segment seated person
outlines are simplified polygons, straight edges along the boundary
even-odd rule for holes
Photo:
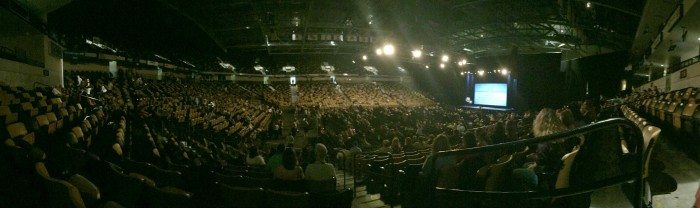
[[[278,144],[276,148],[275,153],[268,159],[267,166],[270,171],[275,171],[278,166],[282,164],[282,155],[285,149],[284,144]]]
[[[391,154],[399,154],[403,153],[403,150],[400,143],[399,139],[395,137],[396,138],[392,139],[391,146]]]
[[[433,173],[433,170],[437,170],[439,171],[443,169],[451,166],[455,164],[454,158],[453,156],[443,157],[434,160],[435,154],[441,151],[446,151],[451,149],[450,147],[449,140],[446,135],[440,134],[434,139],[432,147],[432,152],[426,159],[423,165],[422,170],[423,175],[429,175]]]
[[[378,153],[383,153],[387,154],[391,152],[391,142],[388,140],[383,140],[382,143],[382,147],[375,151]]]
[[[329,180],[335,177],[335,167],[331,164],[326,162],[326,158],[328,150],[327,150],[326,146],[318,142],[315,147],[316,161],[313,163],[308,165],[306,169],[306,180],[314,180],[318,181],[325,180]]]
[[[246,161],[246,165],[253,166],[265,166],[266,164],[264,159],[259,153],[257,148],[256,147],[252,147],[249,151],[249,153],[247,156]]]
[[[294,152],[293,148],[286,148],[283,153],[282,158],[282,165],[278,166],[273,173],[273,177],[276,179],[293,181],[300,180],[304,179],[304,174],[302,168],[298,165],[298,161]]]

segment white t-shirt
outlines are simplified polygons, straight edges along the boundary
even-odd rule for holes
[[[335,177],[335,169],[333,165],[329,163],[322,163],[318,161],[308,165],[305,172],[305,176],[307,180],[314,180],[319,181],[324,180],[328,180],[334,177]]]
[[[259,156],[251,157],[247,157],[246,160],[246,164],[249,165],[262,165],[260,166],[266,165],[264,158],[262,156],[258,155]]]

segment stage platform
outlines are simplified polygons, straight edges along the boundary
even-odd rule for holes
[[[466,105],[461,107],[471,109],[476,109],[492,111],[502,111],[504,112],[512,111],[516,110],[512,108],[500,107],[496,107],[482,106],[470,105]]]

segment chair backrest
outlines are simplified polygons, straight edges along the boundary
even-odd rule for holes
[[[316,193],[311,195],[312,207],[331,207],[348,208],[352,208],[353,195],[353,191],[348,188],[342,190],[324,193]]]
[[[290,192],[267,190],[266,193],[266,206],[269,207],[309,207],[310,203],[310,197],[309,193]]]
[[[178,188],[167,186],[169,187],[157,188],[150,189],[154,192],[152,196],[149,196],[148,207],[178,208],[183,208],[190,207],[191,200],[192,194]]]
[[[685,107],[682,114],[684,116],[693,116],[697,107],[697,105],[695,99],[691,98],[690,100]]]
[[[51,104],[54,105],[62,105],[63,102],[62,102],[61,98],[54,98],[50,99]]]
[[[561,169],[558,174],[555,186],[556,189],[564,188],[568,188],[569,186],[569,177],[573,163],[578,152],[578,147],[571,152],[563,156],[562,159],[563,165]]]
[[[505,180],[505,176],[509,174],[505,174],[507,168],[512,159],[512,155],[508,155],[508,156],[505,161],[492,165],[490,169],[490,174],[486,181],[485,188],[486,191],[494,191],[499,190],[500,186],[501,187]]]
[[[28,132],[25,125],[23,123],[19,122],[18,123],[14,123],[9,125],[6,127],[9,134],[10,138],[14,139],[22,136],[26,135]]]
[[[333,179],[319,181],[313,180],[306,180],[306,184],[309,191],[310,192],[314,193],[318,193],[336,191],[336,182],[337,182],[335,177],[331,178]]]
[[[0,116],[8,115],[12,113],[9,106],[2,105],[4,106],[0,106]]]
[[[45,166],[42,162],[35,163],[35,170],[37,174],[41,177],[43,184],[47,191],[47,196],[48,198],[47,203],[51,206],[60,207],[64,207],[85,208],[86,206],[83,201],[81,195],[79,191],[76,187],[65,181],[52,178],[49,174]]]
[[[22,110],[27,111],[32,110],[33,108],[33,106],[31,102],[23,102],[22,104],[21,102],[21,106],[20,104]]]
[[[224,207],[264,207],[265,197],[265,191],[261,188],[234,187],[223,184],[219,184],[218,186],[220,190],[221,196],[220,195],[221,202],[220,204]]]
[[[45,115],[40,115],[35,118],[36,120],[36,124],[37,122],[38,127],[43,127],[48,126],[50,122],[49,121],[47,116]]]
[[[653,126],[646,126],[642,131],[644,142],[644,150],[643,154],[644,166],[644,177],[647,177],[648,175],[649,164],[651,156],[652,151],[658,137],[660,135],[661,129],[657,127]]]
[[[77,139],[82,140],[84,136],[83,132],[81,128],[82,127],[75,126],[77,127],[72,128],[71,131],[75,135]]]

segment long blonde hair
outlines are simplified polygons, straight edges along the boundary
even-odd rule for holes
[[[533,132],[535,137],[545,136],[551,134],[559,132],[566,130],[566,128],[554,110],[550,108],[543,108],[536,117],[533,122]]]

